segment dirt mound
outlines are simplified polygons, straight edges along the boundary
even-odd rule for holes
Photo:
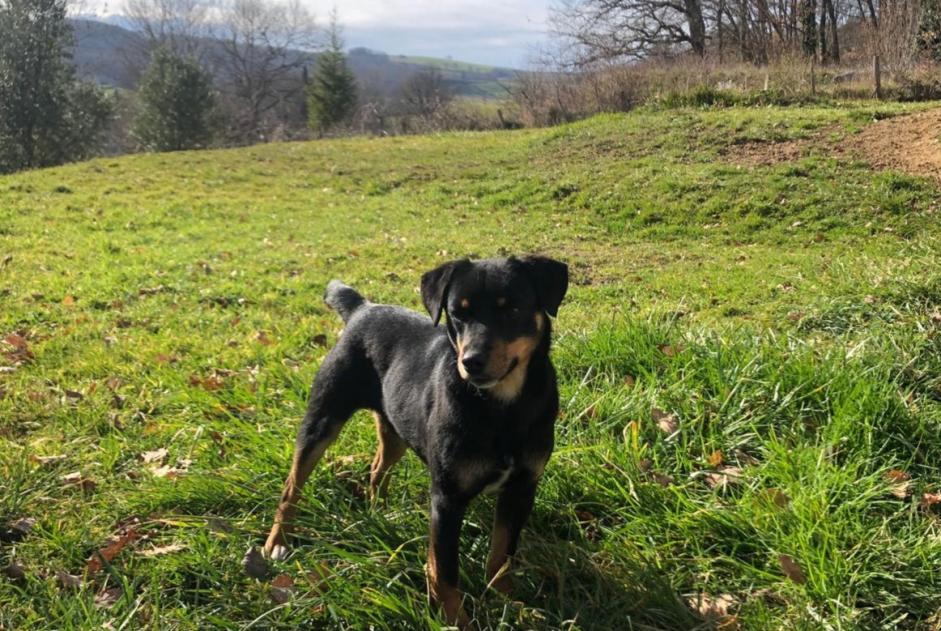
[[[832,137],[837,128],[829,126],[819,130],[811,138],[777,143],[751,142],[732,146],[725,154],[725,158],[733,163],[749,165],[769,165],[798,160],[812,152],[824,152],[843,157],[862,160],[879,169],[891,169],[915,175],[927,176],[941,182],[941,108],[877,121],[856,134],[834,141]]]
[[[941,109],[934,109],[914,114],[886,119],[872,124],[857,134],[846,138],[834,152],[839,154],[847,153],[866,161],[874,167],[881,169],[891,169],[917,175],[927,176],[941,182]]]

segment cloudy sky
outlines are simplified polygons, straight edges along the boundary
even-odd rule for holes
[[[550,0],[306,0],[319,19],[325,19],[332,7],[337,6],[348,48],[362,46],[392,54],[425,55],[495,65],[524,68],[533,48],[546,40],[546,22]],[[84,0],[84,4],[99,13],[118,14],[124,0]]]
[[[525,67],[531,49],[546,39],[546,22],[550,0],[438,0],[346,0],[338,5],[349,45],[376,48],[391,53],[426,55],[440,57],[450,56],[456,59],[503,66]]]

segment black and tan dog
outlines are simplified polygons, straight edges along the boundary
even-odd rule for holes
[[[353,289],[335,280],[328,285],[324,299],[347,323],[346,329],[325,359],[312,385],[307,412],[298,434],[293,461],[265,550],[270,557],[283,558],[287,552],[287,535],[302,488],[313,467],[356,409],[369,409],[375,413],[379,444],[371,469],[370,492],[375,497],[385,494],[388,472],[409,447],[428,465],[431,479],[430,551],[427,569],[430,599],[442,606],[448,622],[464,626],[468,623],[458,586],[458,541],[468,502],[483,491],[499,491],[487,569],[488,580],[499,590],[508,591],[507,562],[516,550],[520,532],[531,511],[539,479],[553,448],[553,429],[559,406],[556,376],[549,358],[551,316],[555,316],[568,286],[568,271],[564,264],[548,258],[534,257],[449,262],[421,277],[421,296],[432,320],[400,307],[371,304]],[[446,327],[437,326],[443,313]]]

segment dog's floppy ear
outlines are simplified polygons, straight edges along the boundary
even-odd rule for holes
[[[532,280],[541,307],[548,315],[555,317],[568,288],[568,268],[566,264],[547,257],[539,256],[527,256],[520,259],[520,260]]]
[[[455,271],[469,264],[467,258],[446,263],[422,275],[421,280],[421,294],[424,305],[431,316],[435,327],[440,321],[441,316],[447,297],[448,289]]]

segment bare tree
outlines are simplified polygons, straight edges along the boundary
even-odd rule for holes
[[[317,48],[320,37],[313,16],[299,0],[291,0],[281,3],[271,3],[264,0],[231,0],[224,5],[216,18],[218,25],[214,27],[213,34],[219,41],[216,57],[223,93],[227,96],[233,112],[236,133],[244,140],[252,141],[266,138],[272,130],[268,119],[280,109],[287,108],[298,111],[297,101],[303,98],[304,85],[303,76],[304,68],[313,61],[310,52]]]
[[[638,59],[657,54],[663,54],[685,46],[700,56],[705,55],[707,35],[702,0],[566,0],[552,15],[552,25],[555,32],[569,39],[582,50],[581,61],[588,64],[601,61]]]
[[[147,55],[157,48],[165,48],[181,56],[198,58],[202,52],[208,32],[208,6],[205,0],[125,0],[123,12],[130,21],[135,31],[143,35]]]
[[[453,99],[453,94],[440,72],[435,67],[419,72],[411,76],[404,84],[401,91],[401,99],[408,114],[414,115],[425,118],[433,117],[444,109]]]

